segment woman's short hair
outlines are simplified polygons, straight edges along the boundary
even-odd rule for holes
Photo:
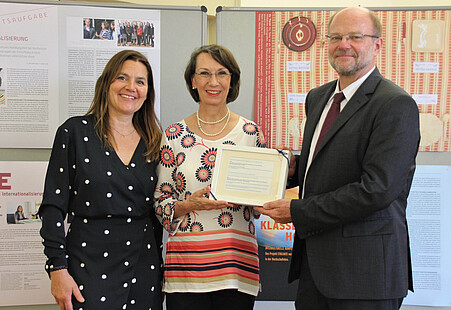
[[[193,99],[197,102],[199,102],[199,95],[197,89],[193,89],[192,79],[196,71],[197,60],[198,56],[202,53],[207,53],[216,61],[226,68],[232,73],[231,78],[230,87],[226,102],[233,102],[237,98],[239,94],[240,82],[240,76],[241,72],[239,67],[232,53],[226,48],[222,46],[214,44],[202,46],[195,50],[191,55],[191,57],[186,67],[184,76],[185,78],[187,88],[191,95]]]

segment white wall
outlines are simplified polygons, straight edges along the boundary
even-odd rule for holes
[[[273,6],[282,7],[338,7],[357,6],[372,7],[384,7],[388,6],[390,7],[413,6],[450,6],[450,0],[435,0],[431,1],[407,0],[343,0],[339,1],[333,0],[327,0],[317,1],[316,3],[308,2],[308,6],[305,1],[297,0],[278,0],[278,2],[261,0],[241,0],[241,7],[275,7]]]

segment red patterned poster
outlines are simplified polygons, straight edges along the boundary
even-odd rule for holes
[[[271,148],[281,144],[290,146],[294,149],[301,149],[303,125],[305,116],[304,109],[305,96],[310,90],[338,77],[328,63],[327,46],[327,23],[333,11],[277,11],[277,12],[256,12],[256,35],[255,114],[255,121],[261,126]],[[451,10],[420,10],[418,11],[376,11],[383,24],[383,49],[377,59],[377,65],[382,75],[399,85],[415,98],[420,110],[420,128],[422,138],[419,151],[450,151],[451,143],[450,107],[451,103],[451,55],[450,50]]]

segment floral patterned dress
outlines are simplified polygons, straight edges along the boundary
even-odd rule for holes
[[[256,296],[259,288],[259,269],[258,252],[252,207],[246,206],[227,207],[223,209],[194,211],[178,218],[173,217],[175,202],[185,200],[193,193],[211,184],[218,146],[225,144],[245,146],[267,147],[259,127],[253,122],[241,117],[229,134],[222,138],[214,141],[205,139],[191,132],[184,121],[173,124],[166,129],[160,152],[160,162],[157,169],[158,181],[155,193],[155,208],[157,216],[169,234],[167,245],[164,274],[164,291],[169,293],[180,292],[208,292],[227,289],[236,289],[241,292]]]

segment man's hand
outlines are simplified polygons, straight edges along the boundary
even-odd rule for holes
[[[292,221],[291,216],[290,207],[291,199],[281,199],[273,201],[264,204],[262,207],[254,206],[254,209],[262,214],[266,215],[272,218],[275,222],[283,224],[289,223]]]
[[[288,175],[289,178],[294,176],[296,168],[296,162],[295,157],[292,152],[292,148],[291,147],[287,147],[283,145],[279,145],[275,147],[277,148],[275,149],[284,150],[288,150],[290,155]]]

